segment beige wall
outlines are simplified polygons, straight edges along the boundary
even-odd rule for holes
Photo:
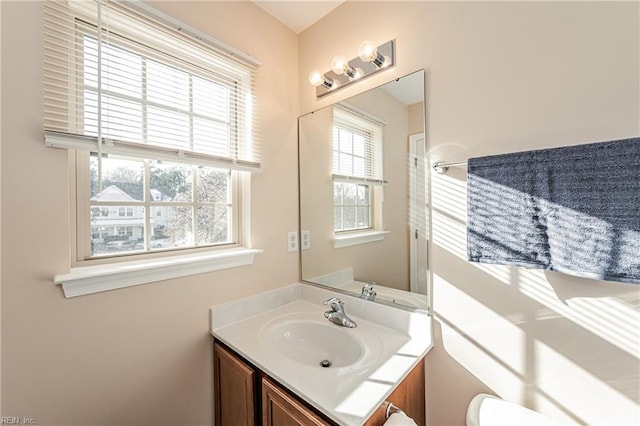
[[[42,102],[41,3],[2,1],[2,224],[2,416],[31,416],[40,425],[210,425],[212,421],[212,378],[208,307],[212,305],[298,281],[298,255],[286,251],[286,235],[297,226],[296,120],[298,113],[297,66],[297,36],[251,3],[160,2],[158,8],[258,58],[262,63],[257,76],[258,109],[261,117],[264,171],[252,179],[252,246],[265,250],[252,266],[68,299],[52,281],[53,275],[68,272],[69,260],[67,152],[43,146]]]
[[[50,278],[69,267],[66,153],[44,147],[42,132],[40,3],[2,1],[2,142],[0,154],[2,290],[2,416],[32,416],[42,425],[198,425],[211,424],[211,357],[208,332],[208,306],[297,281],[297,255],[286,251],[286,232],[296,228],[296,116],[424,67],[427,72],[427,138],[433,159],[457,160],[477,155],[581,143],[639,134],[639,3],[406,2],[348,2],[298,38],[250,2],[158,2],[157,7],[262,60],[257,85],[262,122],[264,173],[253,177],[253,245],[265,250],[253,266],[92,295],[66,300]],[[435,176],[432,187],[433,246],[432,251],[433,308],[436,318],[436,346],[428,358],[429,421],[431,425],[462,425],[467,402],[478,391],[491,391],[554,416],[584,423],[637,424],[639,362],[638,291],[635,287],[510,268],[472,266],[464,261],[464,169],[453,169],[447,176]],[[398,66],[317,102],[305,78],[312,67],[327,71],[331,58],[340,52],[352,57],[363,38],[380,42],[396,38]]]
[[[424,67],[427,73],[427,138],[431,160],[463,160],[472,156],[575,144],[634,136],[640,134],[639,2],[347,2],[299,36],[301,113],[305,113]],[[609,283],[523,269],[469,264],[465,259],[465,168],[454,168],[445,176],[433,176],[431,270],[436,346],[427,358],[428,418],[431,425],[463,425],[467,402],[478,392],[489,391],[558,418],[585,424],[639,424],[640,330],[638,286]],[[305,78],[311,69],[327,70],[333,55],[344,54],[354,58],[359,44],[367,38],[379,43],[397,39],[397,67],[317,101]]]
[[[409,270],[408,209],[401,206],[408,206],[408,107],[383,90],[374,90],[349,99],[348,105],[368,114],[386,123],[384,127],[384,148],[383,152],[385,172],[388,185],[375,187],[376,197],[382,197],[382,229],[389,231],[384,240],[342,248],[333,248],[333,182],[331,178],[332,156],[332,108],[326,108],[300,119],[300,149],[301,167],[300,171],[301,191],[301,227],[311,231],[311,248],[302,252],[302,278],[311,281],[316,277],[332,273],[352,266],[355,280],[372,282],[404,290],[409,290]]]
[[[418,102],[408,106],[409,122],[409,135],[425,132],[425,125],[424,102]]]

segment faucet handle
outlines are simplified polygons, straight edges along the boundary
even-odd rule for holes
[[[372,300],[376,297],[377,293],[374,289],[375,282],[370,282],[372,283],[365,283],[362,288],[361,293],[362,296],[367,299]]]
[[[337,311],[343,308],[344,302],[340,300],[340,299],[336,297],[331,297],[333,298],[328,299],[323,302],[324,305],[330,305],[333,310]]]

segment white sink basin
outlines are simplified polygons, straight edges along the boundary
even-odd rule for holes
[[[354,336],[351,329],[338,326],[326,321],[283,320],[275,322],[267,326],[261,336],[265,340],[284,356],[298,363],[327,368],[332,367],[346,367],[354,364],[364,356],[364,348],[362,342]]]
[[[361,426],[384,401],[402,379],[420,360],[431,345],[430,318],[423,312],[402,310],[347,295],[338,295],[334,292],[308,285],[296,284],[211,308],[211,331],[215,338],[221,341],[243,356],[251,363],[290,390],[338,424],[346,426]],[[358,325],[354,328],[346,328],[332,323],[323,316],[328,307],[323,302],[337,295],[345,302],[345,311]],[[331,361],[331,367],[323,368],[319,363],[324,360]]]

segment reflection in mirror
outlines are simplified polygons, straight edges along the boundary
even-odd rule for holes
[[[390,302],[418,309],[427,309],[427,192],[424,126],[424,70],[406,76],[301,117],[299,121],[300,225],[301,233],[301,280],[354,293],[371,300]]]

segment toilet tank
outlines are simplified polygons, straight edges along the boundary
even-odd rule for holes
[[[534,411],[526,408],[514,403],[506,401],[494,396],[486,394],[479,394],[474,397],[470,403],[467,412],[467,418],[466,422],[467,426],[524,426],[558,425],[562,423]]]

